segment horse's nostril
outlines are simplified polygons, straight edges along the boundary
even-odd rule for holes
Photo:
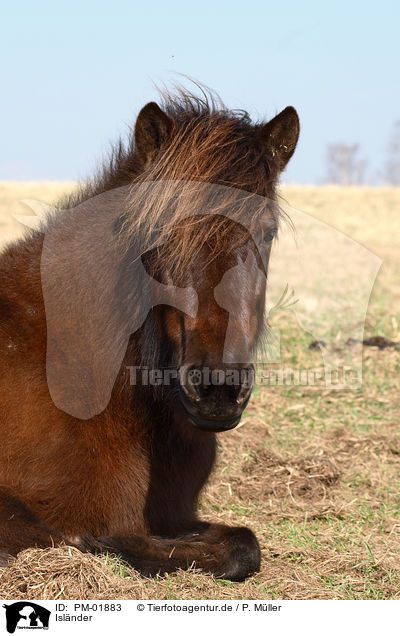
[[[244,404],[249,398],[252,391],[252,386],[249,386],[245,385],[241,387],[236,399],[236,404],[240,405]]]
[[[201,371],[195,367],[188,367],[184,368],[181,368],[180,375],[180,385],[182,389],[188,398],[193,402],[197,403],[201,401],[201,397],[199,388],[201,381]]]
[[[241,382],[238,388],[237,386],[236,402],[240,407],[247,402],[250,397],[254,384],[254,367],[252,366],[242,369]]]
[[[201,397],[196,387],[190,384],[184,383],[186,384],[181,384],[181,386],[184,392],[187,396],[188,398],[195,402],[199,402],[201,401]]]
[[[204,369],[193,366],[181,368],[180,383],[182,388],[187,397],[193,402],[198,403],[206,400],[212,397],[219,390],[220,386],[216,385],[212,382],[210,370],[207,368]]]

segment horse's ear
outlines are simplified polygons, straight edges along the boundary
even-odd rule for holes
[[[298,115],[296,111],[292,106],[288,106],[280,113],[267,123],[261,126],[257,133],[260,140],[277,161],[278,165],[280,171],[284,169],[295,150],[300,132],[300,124]]]
[[[162,111],[155,102],[151,102],[142,108],[137,119],[135,129],[135,149],[137,154],[141,161],[145,164],[154,157],[156,153],[169,136],[173,126],[172,119]]]

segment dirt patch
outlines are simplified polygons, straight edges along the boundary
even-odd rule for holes
[[[319,455],[284,459],[266,451],[250,458],[243,466],[244,479],[245,483],[247,475],[251,480],[259,484],[259,495],[272,495],[279,498],[298,498],[306,500],[319,500],[326,497],[328,489],[332,488],[338,481],[340,477],[340,472],[334,461],[322,453]]]

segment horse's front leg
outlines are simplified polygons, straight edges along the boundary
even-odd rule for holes
[[[99,539],[93,539],[89,537],[85,538],[86,547],[89,551],[115,554],[146,576],[150,576],[172,572],[178,569],[187,569],[192,566],[213,574],[214,576],[235,581],[242,581],[251,575],[259,571],[261,556],[258,542],[252,531],[244,527],[231,527],[218,524],[210,524],[205,530],[170,539],[152,536],[110,537],[103,537]]]

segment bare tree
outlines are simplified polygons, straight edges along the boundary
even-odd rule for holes
[[[384,173],[385,181],[392,185],[400,185],[400,120],[395,122],[392,135],[388,145],[388,154]]]
[[[329,144],[327,150],[327,182],[346,186],[349,185],[358,185],[363,182],[367,163],[365,160],[361,160],[358,156],[359,148],[359,144],[353,144],[349,145],[342,143]]]

